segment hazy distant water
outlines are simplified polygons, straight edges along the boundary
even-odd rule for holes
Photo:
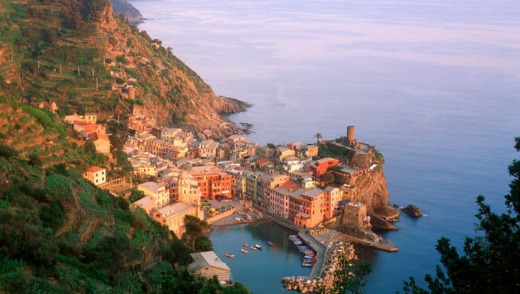
[[[154,38],[158,37],[211,85],[217,94],[238,98],[255,104],[249,111],[231,116],[234,121],[254,123],[253,139],[260,143],[284,143],[296,140],[314,141],[313,134],[321,132],[327,140],[345,134],[346,125],[355,124],[357,138],[377,146],[386,157],[385,169],[392,202],[404,205],[413,202],[429,215],[417,221],[401,216],[400,231],[386,234],[401,250],[395,254],[367,251],[374,268],[367,289],[368,293],[391,293],[402,288],[402,280],[412,275],[421,281],[424,273],[433,273],[438,257],[434,247],[439,236],[447,236],[460,245],[464,236],[474,234],[475,196],[483,193],[495,207],[501,208],[509,183],[506,167],[516,155],[512,147],[514,137],[520,135],[520,6],[517,0],[423,1],[417,0],[375,1],[233,0],[209,1],[140,0],[132,1],[150,21],[140,26]]]

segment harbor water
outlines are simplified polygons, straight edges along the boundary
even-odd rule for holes
[[[214,249],[218,256],[222,258],[231,269],[233,280],[242,282],[254,293],[277,293],[288,292],[282,287],[281,280],[283,277],[294,276],[308,276],[312,273],[310,268],[301,267],[302,254],[294,244],[289,239],[289,235],[296,233],[273,222],[263,222],[261,223],[219,227],[213,228],[210,234]],[[244,241],[250,246],[260,245],[262,250],[252,250],[243,246]],[[231,253],[236,256],[233,258],[225,257],[225,253]],[[248,254],[242,253],[239,249],[248,249]],[[267,241],[271,241],[273,245],[269,246]]]
[[[233,121],[253,124],[251,139],[261,144],[271,143],[280,144],[295,141],[315,142],[314,134],[320,132],[325,140],[345,135],[347,125],[356,125],[356,139],[375,145],[385,156],[385,171],[391,202],[403,206],[414,203],[428,215],[417,220],[401,215],[398,231],[384,234],[400,248],[396,254],[362,249],[363,256],[371,262],[373,271],[368,278],[366,293],[393,293],[402,289],[403,281],[413,275],[420,283],[426,273],[434,273],[439,257],[434,247],[441,235],[450,238],[456,246],[462,246],[465,236],[475,236],[475,198],[482,193],[495,210],[504,210],[503,197],[508,191],[507,165],[517,156],[513,148],[513,138],[520,135],[520,7],[517,0],[428,1],[424,0],[374,1],[350,0],[257,0],[188,1],[172,0],[131,0],[133,4],[150,20],[139,26],[154,38],[158,38],[207,82],[217,94],[242,99],[254,105],[248,111],[230,116]],[[237,256],[229,262],[235,278],[257,293],[271,293],[279,288],[282,276],[299,274],[298,253],[284,247],[279,254],[265,259],[259,255]],[[228,250],[238,250],[241,243],[285,239],[283,229],[278,238],[258,226],[218,228],[210,236],[220,257]]]

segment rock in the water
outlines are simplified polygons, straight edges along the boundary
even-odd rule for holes
[[[420,209],[414,205],[411,204],[402,209],[402,211],[413,217],[420,217],[423,215]]]

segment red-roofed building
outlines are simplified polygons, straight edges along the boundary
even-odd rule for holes
[[[84,178],[91,182],[95,185],[98,186],[106,182],[106,169],[95,166],[88,168],[83,175]]]
[[[311,166],[312,171],[314,177],[319,177],[326,173],[330,168],[337,166],[340,162],[338,159],[332,158],[324,158],[314,162]]]
[[[74,121],[73,124],[73,129],[79,133],[84,135],[88,135],[89,133],[96,132],[97,126],[95,123],[86,122],[82,121]]]

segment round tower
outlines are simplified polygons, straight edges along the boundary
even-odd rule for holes
[[[353,126],[347,126],[347,139],[350,144],[351,144],[355,142],[355,135],[354,137],[355,131],[355,127]]]

